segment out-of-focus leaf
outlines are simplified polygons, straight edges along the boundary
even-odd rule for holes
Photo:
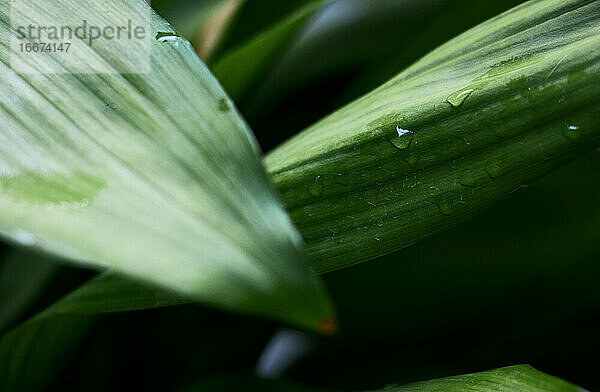
[[[143,282],[137,282],[112,273],[104,273],[92,279],[63,298],[51,308],[50,314],[86,314],[128,311],[190,303],[190,299],[176,293],[161,289]]]
[[[179,34],[193,42],[199,31],[222,6],[232,0],[206,0],[191,2],[184,0],[177,0],[157,1],[155,0],[151,3],[153,8],[175,28]]]
[[[58,267],[55,263],[52,263],[45,260],[40,260],[28,252],[16,251],[11,252],[0,266],[0,334],[13,322],[26,311],[28,307],[36,298],[53,277]]]
[[[219,81],[235,102],[242,100],[261,80],[266,74],[273,61],[290,42],[324,1],[325,0],[311,1],[271,27],[254,37],[248,42],[234,48],[222,55],[211,69]]]
[[[220,5],[216,11],[196,33],[194,40],[194,45],[199,56],[205,61],[209,61],[223,40],[225,33],[235,17],[236,13],[244,2],[243,0],[229,0]]]
[[[224,32],[222,41],[214,54],[217,60],[223,55],[251,41],[255,37],[271,29],[307,4],[316,0],[288,0],[284,2],[277,0],[267,0],[253,1],[241,0],[241,4],[235,14],[233,21],[229,24],[226,32]]]
[[[527,183],[600,145],[600,71],[600,3],[589,1],[531,1],[477,27],[442,46],[378,89],[329,116],[267,155],[266,163],[293,219],[307,242],[307,252],[316,272],[325,272],[374,258],[409,245],[437,231],[463,221]]]
[[[177,292],[201,302],[231,310],[271,316],[312,329],[331,316],[332,310],[319,281],[302,261],[300,239],[269,185],[255,140],[225,93],[198,58],[188,42],[174,35],[170,26],[153,12],[143,0],[111,2],[60,0],[41,7],[33,0],[0,3],[0,125],[2,141],[0,150],[0,233],[16,243],[43,249],[78,262],[112,270]],[[128,21],[146,28],[142,39],[82,41],[74,38],[69,53],[47,51],[32,53],[15,49],[22,40],[19,25],[50,26],[61,24],[75,26],[85,19],[88,26],[127,26]]]
[[[66,364],[91,325],[93,318],[84,316],[58,316],[49,318],[42,317],[31,319],[17,328],[4,335],[0,341],[0,391],[6,392],[19,391],[28,391],[32,392],[46,390],[56,376],[58,371]]]

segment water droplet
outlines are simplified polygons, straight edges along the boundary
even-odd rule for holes
[[[395,135],[390,141],[393,145],[399,149],[404,149],[408,148],[413,138],[413,132],[409,130],[403,129],[397,125],[396,129],[397,137]]]
[[[340,188],[345,189],[349,187],[350,185],[350,176],[346,175],[344,175],[341,173],[333,173],[333,181],[339,189]]]
[[[522,97],[526,98],[528,101],[532,101],[532,98],[534,98],[535,92],[536,92],[534,88],[530,87],[526,87],[522,89],[521,89],[520,93]]]
[[[475,90],[470,88],[468,89],[462,89],[455,92],[449,95],[446,100],[449,103],[454,107],[459,107],[465,100],[465,99]]]
[[[307,216],[312,217],[313,215],[312,210],[313,212],[313,207],[311,206],[305,206],[304,209],[304,214]],[[306,238],[306,235],[305,236]]]
[[[448,96],[446,100],[449,103],[454,107],[460,106],[471,93],[482,88],[491,82],[506,74],[531,65],[541,61],[541,57],[537,57],[514,57],[491,66],[488,71],[474,79],[470,82],[468,86],[464,87]]]
[[[226,99],[225,98],[221,98],[218,103],[218,107],[219,111],[224,112],[229,112],[230,109]]]
[[[178,46],[178,39],[181,37],[177,34],[172,32],[158,32],[156,36],[156,41],[160,43],[166,43],[164,42],[174,41],[176,46]]]
[[[500,161],[491,161],[486,164],[486,165],[485,169],[489,176],[494,179],[499,177],[505,174],[506,169]]]
[[[569,139],[574,141],[578,140],[581,136],[580,127],[576,125],[568,125],[562,132],[565,137]]]
[[[477,184],[478,177],[474,172],[470,171],[466,171],[461,174],[459,181],[461,185],[468,187],[473,187]]]
[[[321,176],[316,176],[314,180],[308,184],[308,190],[311,195],[317,197],[321,196],[323,194],[324,186]]]
[[[451,199],[447,200],[444,200],[440,201],[437,205],[439,210],[441,214],[445,215],[449,215],[452,213],[453,207],[453,203]]]
[[[396,129],[396,131],[399,137],[405,136],[406,135],[413,134],[413,132],[409,130],[405,129],[400,128],[402,127],[397,126]]]

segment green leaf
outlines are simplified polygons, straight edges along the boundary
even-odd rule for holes
[[[37,258],[28,252],[18,251],[12,251],[0,265],[0,334],[12,323],[27,310],[29,306],[39,295],[42,290],[50,281],[54,276],[58,268],[57,264],[53,263]]]
[[[324,1],[320,1],[311,1],[271,27],[254,37],[248,42],[240,45],[223,54],[211,69],[219,81],[235,102],[245,98],[267,73],[274,58],[283,51],[290,42]]]
[[[588,1],[532,1],[513,9],[467,32],[439,48],[378,89],[334,113],[287,142],[268,155],[265,161],[292,217],[307,242],[307,253],[316,272],[325,272],[368,260],[407,246],[437,231],[465,220],[522,186],[600,145],[600,89],[596,88],[600,80],[600,3]]]
[[[319,0],[288,0],[284,2],[277,0],[245,1],[246,0],[228,0],[240,3],[232,22],[228,26],[223,35],[223,39],[216,51],[214,58],[218,60],[222,55],[236,50],[254,39],[269,30],[273,31],[275,26],[279,23],[286,24],[285,20],[310,2],[321,1]]]
[[[191,4],[187,1],[181,0],[157,1],[155,0],[150,3],[154,9],[171,24],[172,24],[179,33],[184,37],[192,41],[198,32],[210,19],[218,10],[222,6],[228,1],[224,0],[205,0]]]
[[[69,360],[81,341],[86,335],[93,321],[93,317],[83,316],[58,316],[50,318],[38,317],[29,320],[15,329],[4,335],[0,341],[0,391],[37,391],[48,390],[49,385],[55,378],[58,372]]]
[[[461,391],[484,392],[511,392],[515,391],[524,392],[580,392],[585,391],[574,385],[555,377],[540,372],[527,365],[518,365],[483,372],[443,378],[436,380],[420,382],[403,386],[389,386],[384,391],[401,392],[446,392]]]
[[[67,295],[44,312],[45,317],[61,314],[88,314],[138,310],[190,303],[190,299],[175,292],[161,289],[142,281],[135,281],[113,273],[105,273],[97,276]]]
[[[321,284],[302,260],[300,238],[274,195],[260,160],[260,153],[251,133],[225,93],[195,54],[189,43],[173,34],[173,29],[141,0],[118,2],[59,0],[41,8],[32,0],[21,0],[0,4],[0,127],[3,136],[0,146],[0,233],[18,244],[40,248],[78,262],[123,274],[160,286],[194,300],[227,309],[271,316],[312,329],[331,316],[332,310]],[[127,26],[127,21],[145,29],[144,38],[83,40],[73,39],[70,52],[18,50],[23,40],[18,26],[78,26],[84,18],[88,26]]]

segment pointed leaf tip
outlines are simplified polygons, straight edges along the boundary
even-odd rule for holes
[[[302,325],[314,325],[329,312],[330,304],[320,282],[303,261],[298,234],[272,190],[260,159],[259,149],[247,125],[235,110],[222,110],[225,92],[199,59],[188,41],[169,32],[175,31],[142,1],[107,2],[88,0],[55,0],[42,7],[33,0],[0,3],[0,48],[0,233],[20,244],[43,248],[47,251],[136,278],[175,291],[178,295],[230,310],[266,315]],[[85,20],[87,26],[121,26],[128,21],[146,33],[135,39],[106,39],[101,36],[91,42],[73,37],[71,51],[18,51],[20,42],[35,43],[36,37],[21,36],[28,32],[18,26],[69,26],[75,30]]]

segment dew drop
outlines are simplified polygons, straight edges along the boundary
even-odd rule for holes
[[[308,190],[311,195],[317,197],[322,195],[323,194],[324,186],[321,176],[316,176],[314,180],[308,184]]]
[[[497,178],[505,174],[505,169],[501,162],[497,161],[492,161],[487,163],[485,169],[489,176],[493,179]]]
[[[468,171],[462,173],[459,179],[460,184],[467,187],[474,187],[478,179],[477,175],[470,171]]]
[[[156,36],[156,41],[160,43],[166,43],[164,42],[174,41],[176,46],[178,46],[178,39],[181,37],[175,33],[171,32],[158,32]]]
[[[338,186],[344,189],[349,187],[350,185],[350,177],[341,173],[333,173],[334,177],[334,183]]]
[[[392,144],[399,149],[404,149],[408,148],[412,140],[412,135],[408,137],[395,138],[391,140]]]
[[[578,140],[581,136],[580,127],[576,125],[568,125],[562,132],[565,137],[569,139],[574,141]]]
[[[397,125],[396,129],[397,137],[393,137],[390,141],[395,147],[402,150],[408,148],[413,138],[413,132],[409,130],[403,129]]]
[[[409,130],[405,129],[400,128],[402,127],[397,126],[396,129],[396,131],[399,137],[405,136],[406,135],[413,134],[413,132]]]
[[[111,110],[116,111],[118,107],[119,106],[115,103],[111,103],[107,102],[105,105],[107,110]]]
[[[452,200],[443,200],[437,204],[439,210],[441,214],[445,215],[449,215],[451,214],[453,209],[453,205]]]
[[[455,92],[449,95],[446,100],[449,103],[454,107],[459,107],[465,100],[465,99],[475,90],[470,88],[468,89],[462,89]]]
[[[472,80],[469,85],[449,95],[446,100],[449,103],[454,107],[459,107],[474,90],[479,90],[483,88],[491,82],[503,76],[516,70],[530,66],[541,61],[541,57],[514,57],[500,62],[491,66],[488,71]]]

